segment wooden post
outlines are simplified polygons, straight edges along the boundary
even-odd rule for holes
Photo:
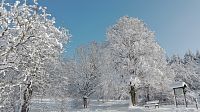
[[[174,92],[174,101],[175,99],[174,103],[175,101],[175,106],[178,107],[177,102],[175,90],[175,88],[173,88]]]
[[[198,104],[196,102],[196,107],[198,111]]]
[[[186,107],[187,107],[186,94],[185,85],[183,88],[184,98]]]
[[[198,110],[198,103],[197,98],[193,98],[195,102],[197,110]]]

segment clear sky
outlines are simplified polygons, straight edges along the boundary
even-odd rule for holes
[[[56,18],[58,26],[63,26],[69,28],[72,35],[71,41],[66,48],[67,48],[67,54],[72,55],[75,48],[81,45],[84,45],[92,41],[100,42],[106,40],[106,31],[108,27],[112,25],[122,16],[128,15],[129,16],[136,17],[144,21],[148,25],[151,30],[155,31],[156,35],[156,39],[159,43],[165,50],[168,55],[177,54],[181,55],[189,49],[193,51],[200,49],[200,0],[40,0],[40,4],[48,7],[48,11]]]

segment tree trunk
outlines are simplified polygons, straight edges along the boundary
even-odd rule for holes
[[[136,104],[136,94],[135,87],[133,86],[131,86],[131,88],[130,92],[132,105],[135,106]]]
[[[149,90],[149,84],[147,87],[147,101],[150,101],[150,97]]]
[[[88,100],[87,102],[88,98],[87,97],[83,97],[83,102],[84,108],[87,108],[88,106]]]
[[[32,89],[31,84],[30,82],[27,86],[26,90],[24,90],[23,95],[23,102],[21,110],[21,112],[28,112],[29,110],[29,106],[32,95],[32,91],[33,93]]]

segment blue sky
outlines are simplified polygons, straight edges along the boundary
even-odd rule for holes
[[[193,51],[200,49],[200,0],[40,0],[40,4],[48,7],[48,10],[55,18],[56,16],[57,26],[62,26],[67,27],[70,31],[72,35],[71,41],[66,48],[67,48],[67,54],[72,55],[76,47],[87,44],[92,41],[100,42],[106,40],[106,31],[108,27],[116,23],[117,20],[122,16],[128,15],[129,16],[136,17],[142,20],[148,25],[151,30],[155,31],[156,39],[159,43],[165,50],[168,55],[176,54],[183,55],[189,48]]]

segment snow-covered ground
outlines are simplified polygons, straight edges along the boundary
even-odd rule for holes
[[[200,110],[197,110],[194,105],[189,105],[187,109],[185,106],[180,106],[177,108],[176,109],[174,105],[161,105],[160,108],[156,108],[156,109],[153,107],[147,108],[138,106],[136,107],[129,107],[129,101],[124,100],[120,101],[112,101],[102,102],[94,101],[90,101],[89,107],[86,109],[81,108],[83,107],[75,108],[74,108],[71,102],[72,102],[72,100],[64,103],[63,107],[60,102],[59,104],[58,101],[56,101],[45,99],[47,100],[42,100],[42,102],[37,100],[33,100],[31,108],[31,112],[42,112],[40,111],[47,112],[59,112],[63,111],[76,112],[200,112]]]

